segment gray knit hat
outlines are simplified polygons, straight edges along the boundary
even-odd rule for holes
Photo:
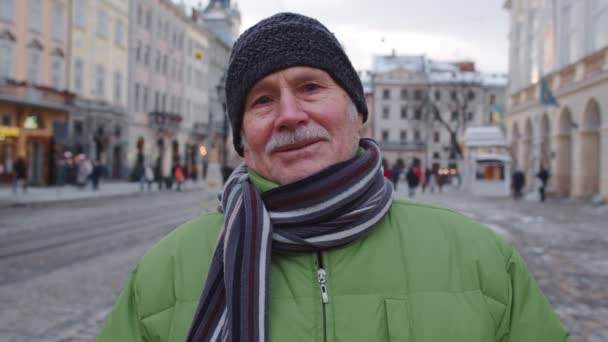
[[[317,20],[302,15],[291,13],[279,13],[261,21],[244,32],[234,44],[228,66],[226,81],[226,91],[227,113],[231,122],[233,133],[233,143],[237,152],[242,156],[243,150],[241,139],[241,128],[244,109],[244,102],[249,91],[257,81],[274,72],[293,66],[308,66],[324,70],[348,93],[365,122],[368,113],[361,81],[340,44],[333,34]]]

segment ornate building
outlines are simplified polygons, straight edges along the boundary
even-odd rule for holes
[[[514,1],[505,1],[504,7],[510,12],[510,83],[507,106],[507,130],[515,166],[527,174],[529,188],[533,189],[535,175],[541,166],[547,167],[552,175],[549,189],[560,195],[578,198],[589,198],[595,195],[608,201],[608,1],[602,0]],[[541,96],[541,86],[544,79],[546,87],[545,96]]]

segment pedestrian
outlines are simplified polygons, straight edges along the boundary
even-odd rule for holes
[[[541,202],[544,202],[546,198],[546,189],[550,175],[548,171],[544,166],[545,165],[541,165],[540,169],[537,175],[537,177],[540,181],[539,191],[540,199]]]
[[[392,171],[387,160],[384,158],[383,157],[382,162],[383,174],[385,178],[392,181]]]
[[[156,181],[158,185],[158,190],[162,192],[163,187],[163,183],[164,181],[162,173],[162,161],[160,157],[158,157],[155,164],[154,171],[154,178]]]
[[[393,185],[395,190],[397,190],[398,183],[405,166],[403,159],[400,158],[399,157],[393,166],[392,173],[392,179]]]
[[[334,34],[313,18],[282,12],[255,24],[240,36],[231,50],[225,85],[227,112],[232,128],[233,145],[245,162],[234,171],[222,190],[220,210],[197,218],[173,231],[141,258],[99,334],[97,342],[114,341],[305,341],[414,341],[421,342],[454,341],[533,341],[537,342],[570,341],[567,334],[519,254],[511,244],[478,223],[455,212],[393,197],[393,188],[381,171],[382,152],[375,140],[359,138],[359,131],[369,115],[360,79]]]
[[[93,172],[93,167],[91,163],[84,154],[77,155],[77,174],[76,178],[77,186],[81,188],[85,188],[91,176],[92,170]]]
[[[145,180],[147,184],[147,189],[149,193],[151,191],[152,183],[153,183],[155,178],[154,173],[154,171],[151,165],[150,164],[146,164],[146,165],[144,168],[144,174]]]
[[[521,170],[517,169],[513,173],[512,177],[512,181],[513,195],[515,200],[519,199],[523,196],[522,191],[525,186],[525,176],[524,174]]]
[[[27,184],[26,180],[27,174],[27,166],[25,160],[23,156],[19,156],[13,164],[13,174],[12,191],[14,195],[17,195],[19,186],[22,188],[22,194],[27,194]]]
[[[177,185],[177,191],[181,191],[181,187],[183,182],[184,182],[184,174],[182,170],[182,168],[178,163],[174,168],[174,172],[173,174],[175,181]]]
[[[419,184],[419,179],[414,166],[413,166],[408,169],[408,170],[406,174],[406,179],[408,186],[408,194],[410,198],[413,198],[415,194],[416,189]]]
[[[92,165],[90,176],[91,181],[93,190],[96,191],[99,189],[100,177],[101,179],[104,170],[103,166],[99,160],[94,160],[91,165]]]
[[[424,175],[423,187],[422,188],[423,194],[428,186],[428,189],[429,187],[431,193],[434,193],[434,180],[433,173],[431,169],[427,167],[425,170]]]

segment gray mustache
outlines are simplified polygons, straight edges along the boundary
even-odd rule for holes
[[[319,139],[328,140],[332,137],[326,129],[318,125],[308,125],[306,126],[299,126],[295,131],[281,132],[277,133],[272,136],[270,141],[266,144],[265,151],[267,155],[277,149],[289,145],[300,143],[300,142],[312,139]]]

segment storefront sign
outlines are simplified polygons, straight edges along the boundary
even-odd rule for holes
[[[18,127],[4,126],[0,126],[0,139],[9,138],[15,138],[19,136],[19,129]]]
[[[24,122],[24,128],[29,129],[38,129],[42,128],[42,123],[38,114],[31,114],[26,117],[26,118]]]

